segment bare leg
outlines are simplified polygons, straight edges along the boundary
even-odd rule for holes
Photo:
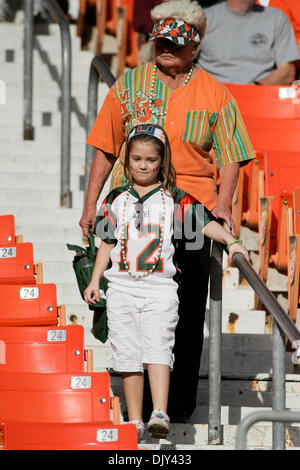
[[[136,420],[142,421],[142,411],[143,395],[144,377],[143,373],[122,373],[123,385],[126,403],[127,404],[128,416],[129,421]]]
[[[162,410],[166,413],[167,408],[169,388],[170,371],[170,367],[166,365],[162,364],[149,364],[148,369],[149,379],[153,404],[153,409],[157,409]]]
[[[170,422],[168,417],[166,414],[168,399],[170,372],[170,367],[163,364],[149,364],[148,369],[149,379],[153,404],[153,411],[151,415],[150,420],[148,423],[148,430],[153,438],[165,438],[169,432],[169,426]]]

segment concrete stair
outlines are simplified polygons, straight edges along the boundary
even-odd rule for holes
[[[73,252],[67,250],[66,243],[83,245],[81,230],[78,225],[83,206],[83,193],[80,189],[79,178],[84,173],[85,159],[85,124],[89,67],[94,54],[90,51],[80,51],[80,43],[75,34],[75,27],[71,26],[73,60],[72,83],[71,184],[74,205],[72,209],[64,209],[59,207],[60,181],[60,99],[59,78],[61,73],[60,38],[58,26],[54,24],[49,25],[49,34],[38,35],[35,40],[34,63],[33,123],[35,135],[35,141],[23,141],[22,121],[23,117],[23,26],[11,23],[0,23],[0,79],[6,83],[7,99],[5,106],[0,104],[0,214],[15,214],[16,234],[23,234],[25,242],[33,242],[35,262],[43,262],[44,282],[56,283],[58,304],[66,305],[68,323],[82,324],[85,329],[85,349],[94,349],[94,371],[108,370],[112,372],[111,383],[112,393],[119,395],[121,399],[121,413],[125,406],[120,376],[111,371],[112,361],[109,342],[103,345],[90,334],[92,313],[81,299],[72,267]],[[272,407],[272,338],[266,328],[265,311],[254,311],[254,293],[235,267],[228,267],[226,254],[223,261],[222,376],[222,409],[223,441],[221,446],[208,446],[208,380],[207,376],[209,311],[207,311],[204,348],[199,376],[198,405],[188,425],[172,424],[169,440],[149,440],[139,447],[157,450],[180,449],[185,450],[210,449],[217,450],[234,449],[237,425],[244,416],[257,409]],[[290,359],[291,353],[286,353],[286,384],[288,408],[299,409],[300,382],[299,367],[294,367]],[[272,445],[271,423],[259,423],[249,431],[248,448],[270,449]],[[270,269],[268,287],[286,303],[287,278]],[[241,236],[250,251],[253,264],[257,268],[258,234],[242,226]],[[300,449],[299,425],[288,425],[287,449]],[[106,37],[105,52],[112,55],[115,50],[115,38]],[[105,84],[99,84],[99,109],[108,90]],[[109,188],[108,180],[100,198],[101,201]]]

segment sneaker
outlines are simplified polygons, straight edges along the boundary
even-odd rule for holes
[[[166,438],[169,432],[170,426],[170,420],[168,416],[164,411],[160,410],[154,410],[151,415],[148,425],[148,430],[151,434],[151,437],[159,439],[160,438]]]
[[[143,422],[139,420],[131,420],[133,421],[128,421],[128,423],[135,424],[137,429],[137,437],[138,443],[139,443],[145,440],[146,428]]]

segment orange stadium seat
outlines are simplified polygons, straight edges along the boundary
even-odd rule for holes
[[[279,222],[280,212],[280,199],[282,191],[293,191],[299,182],[300,176],[299,153],[295,152],[272,152],[266,151],[265,168],[264,174],[265,178],[265,196],[259,198],[259,274],[263,281],[267,281],[269,262],[270,264],[270,255],[276,253],[278,245],[279,230],[280,226]]]
[[[250,228],[257,230],[258,226],[258,198],[264,195],[264,178],[263,174],[264,168],[264,152],[256,152],[256,158],[252,160],[246,165],[240,168],[238,184],[233,198],[232,209],[232,213],[237,237],[240,237],[240,230],[242,223]]]
[[[258,228],[258,199],[263,196],[265,191],[264,188],[264,180],[265,158],[265,153],[261,152],[256,152],[256,158],[252,160],[249,164],[241,169],[245,174],[244,180],[243,197],[244,202],[243,207],[242,220],[249,228],[257,230]]]
[[[283,85],[273,85],[255,86],[251,84],[242,84],[224,83],[236,100],[240,99],[257,100],[265,99],[273,101],[291,102],[295,95],[295,88],[291,85],[287,86]]]
[[[15,220],[13,215],[1,215],[0,218],[0,245],[4,244],[8,246],[16,243],[15,228]]]
[[[288,267],[288,244],[289,236],[293,235],[293,227],[292,204],[292,192],[288,191],[282,190],[280,196],[280,201],[278,213],[277,228],[277,242],[275,247],[275,251],[270,257],[270,265],[274,265],[277,270],[282,273],[286,274]],[[272,248],[272,238],[271,240],[270,247],[270,252]],[[272,222],[271,224],[271,238],[272,236]]]
[[[241,237],[240,236],[241,225],[242,217],[243,206],[244,200],[243,196],[244,180],[244,172],[243,168],[240,168],[238,183],[235,192],[233,196],[232,205],[232,216],[235,228],[235,233],[237,238]]]
[[[113,35],[117,35],[118,14],[117,10],[120,5],[121,5],[120,0],[109,0],[107,6],[106,31]]]
[[[294,119],[265,118],[263,118],[252,116],[243,116],[244,120],[250,139],[255,150],[258,151],[265,152],[269,150],[282,151],[299,152],[300,146],[300,118]]]
[[[296,323],[297,319],[298,310],[300,302],[300,298],[299,294],[300,290],[300,186],[294,189],[292,196],[293,224],[294,234],[289,237],[288,254],[288,312],[291,319]]]
[[[258,208],[259,212],[259,221],[258,225],[259,239],[259,275],[263,281],[263,282],[267,282],[269,264],[270,248],[271,231],[272,215],[272,205],[274,196],[272,195],[259,198],[259,204]],[[255,299],[255,309],[262,309],[262,304],[258,296],[256,294]],[[267,316],[267,321],[269,318]]]
[[[117,37],[117,77],[124,73],[126,66],[133,68],[139,64],[139,54],[138,33],[133,30],[132,25],[133,4],[132,0],[118,0],[117,17],[118,26],[116,35]]]
[[[37,282],[42,282],[42,264],[34,264],[33,259],[33,247],[32,243],[16,243],[12,245],[2,244],[0,246],[0,284],[34,284]]]
[[[127,29],[126,52],[126,65],[131,68],[136,67],[139,63],[139,34],[133,30],[132,24],[133,20],[133,14],[134,0],[121,0],[121,4],[123,7],[127,7]]]
[[[245,115],[244,119],[249,132],[254,131],[264,131],[278,133],[289,131],[295,131],[295,132],[299,131],[300,121],[300,117],[287,119],[278,117],[269,117],[271,118],[257,116],[253,116]]]
[[[32,285],[28,284],[18,285],[0,285],[0,326],[35,325],[65,325],[66,320],[65,315],[65,310],[64,306],[58,307],[57,305],[56,284],[38,284]]]
[[[113,35],[117,37],[117,76],[121,75],[124,71],[126,65],[131,68],[137,66],[139,62],[139,37],[138,33],[134,31],[132,26],[133,12],[133,0],[112,0],[108,2],[107,0],[80,0],[79,16],[77,22],[77,36],[82,38],[84,34],[86,13],[88,8],[94,8],[96,13],[97,41],[96,55],[101,55],[105,32]]]
[[[300,148],[300,119],[274,119],[244,115],[243,117],[253,146],[256,152],[257,158],[241,169],[242,174],[239,183],[244,187],[239,189],[239,199],[243,195],[243,201],[235,202],[235,206],[243,207],[239,211],[235,210],[234,215],[238,214],[236,223],[237,227],[242,212],[243,223],[253,229],[257,229],[258,225],[257,208],[257,187],[262,191],[263,167],[262,169],[263,161],[262,154],[271,151],[280,152],[298,152]]]
[[[300,118],[300,114],[299,99],[296,90],[293,86],[281,86],[277,85],[267,86],[242,85],[238,84],[230,84],[224,83],[236,100],[243,117],[248,116],[271,118],[281,118],[285,119],[290,118]]]
[[[117,9],[117,21],[118,25],[116,34],[117,38],[117,78],[125,72],[126,60],[127,43],[128,29],[128,19],[127,21],[128,7],[126,6],[122,6],[120,5]],[[117,1],[120,3],[120,0]]]
[[[265,194],[274,196],[272,207],[273,216],[272,220],[271,231],[270,254],[275,253],[278,241],[279,226],[278,223],[280,212],[280,199],[281,191],[292,191],[299,185],[300,177],[300,152],[291,152],[267,151],[265,161]]]
[[[114,425],[109,421],[105,422],[85,423],[26,423],[18,421],[19,422],[6,422],[2,423],[4,443],[3,450],[137,450],[137,434],[135,424],[128,424]]]
[[[293,218],[293,227],[294,233],[299,234],[300,234],[300,187],[295,187],[292,194],[292,198]]]
[[[62,373],[25,373],[1,372],[0,391],[0,421],[16,421],[48,423],[52,422],[61,423],[76,423],[110,421],[111,402],[110,395],[110,375],[106,372],[89,373],[83,372],[78,374]]]
[[[297,322],[298,311],[300,304],[300,299],[299,295],[300,289],[300,275],[299,277],[300,269],[300,234],[295,234],[289,238],[289,248],[288,271],[288,313],[293,322]]]
[[[294,153],[299,152],[300,146],[300,119],[270,119],[251,116],[244,116],[244,120],[252,143],[258,157],[240,170],[244,173],[240,180],[243,188],[240,192],[243,196],[243,211],[242,218],[245,225],[257,230],[258,225],[257,202],[257,187],[260,191],[259,197],[261,197],[263,190],[263,161],[262,154],[280,153],[280,157],[285,161]],[[295,184],[295,179],[293,176],[293,185],[289,184],[288,189],[292,189]],[[272,253],[274,253],[274,246],[275,242],[272,234]],[[299,163],[295,162],[295,167],[299,166]],[[267,160],[272,163],[272,158]],[[286,158],[281,157],[286,154]],[[294,166],[288,164],[286,166]],[[239,202],[240,207],[242,202]]]
[[[94,8],[96,15],[97,39],[96,54],[99,55],[102,53],[102,47],[103,43],[106,24],[107,8],[107,0],[80,0],[79,9],[79,13],[77,23],[77,36],[82,38],[84,34],[85,27],[86,13],[88,8]]]
[[[85,368],[84,333],[84,328],[80,325],[69,325],[67,326],[5,326],[0,326],[0,374],[3,372],[30,372],[53,373],[79,373],[84,372]]]
[[[276,132],[267,130],[257,130],[253,131],[249,130],[250,138],[256,150],[266,152],[270,150],[274,151],[289,152],[298,152],[300,147],[300,134],[299,130],[285,130],[280,132]]]

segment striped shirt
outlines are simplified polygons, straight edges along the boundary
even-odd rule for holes
[[[194,79],[185,86],[172,90],[156,78],[152,103],[152,112],[150,106],[150,92],[153,70],[153,63],[148,63],[130,70],[120,77],[109,91],[88,138],[87,143],[106,152],[120,157],[120,161],[115,165],[112,176],[112,188],[126,183],[121,162],[123,157],[123,143],[130,129],[135,125],[148,123],[159,124],[164,128],[169,138],[172,154],[172,161],[177,175],[176,184],[204,204],[210,210],[215,206],[217,199],[217,169],[234,162],[245,162],[255,157],[244,123],[237,105],[227,88],[205,71],[200,69]],[[165,120],[157,115],[166,111]]]

